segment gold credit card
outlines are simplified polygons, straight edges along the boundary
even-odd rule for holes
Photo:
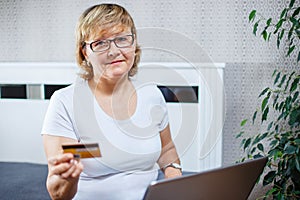
[[[87,144],[70,144],[62,145],[62,146],[64,153],[71,153],[73,154],[75,158],[86,158],[101,157],[100,149],[98,143],[91,143]]]

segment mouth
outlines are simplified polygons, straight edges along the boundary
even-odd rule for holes
[[[123,60],[116,60],[114,61],[113,61],[110,63],[108,64],[117,64],[123,62]]]

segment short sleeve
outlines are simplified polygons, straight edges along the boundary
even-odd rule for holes
[[[75,133],[73,124],[71,119],[72,113],[71,109],[72,107],[72,103],[70,99],[63,98],[63,96],[60,91],[56,91],[52,96],[50,100],[48,108],[45,116],[41,134],[51,135],[56,136],[61,136],[70,138],[78,140]]]

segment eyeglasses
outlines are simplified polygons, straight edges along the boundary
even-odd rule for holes
[[[90,43],[86,43],[83,45],[89,45],[90,47],[93,52],[102,52],[108,50],[110,47],[111,42],[114,42],[115,46],[119,48],[124,48],[132,46],[134,42],[134,36],[133,34],[131,35],[126,35],[117,37],[113,39],[99,40]]]

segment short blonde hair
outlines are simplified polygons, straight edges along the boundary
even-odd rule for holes
[[[85,45],[85,41],[91,36],[96,33],[99,33],[99,29],[101,34],[106,34],[107,29],[115,27],[120,27],[121,29],[130,28],[136,39],[137,38],[135,25],[133,20],[129,13],[123,7],[116,4],[98,4],[100,5],[95,5],[89,8],[83,12],[78,21],[76,32],[76,59],[79,66],[83,71],[80,75],[83,79],[90,80],[94,75],[92,66],[86,61],[82,51]],[[137,44],[136,46],[134,63],[129,72],[129,76],[134,76],[137,72],[137,66],[140,60],[141,50]]]

